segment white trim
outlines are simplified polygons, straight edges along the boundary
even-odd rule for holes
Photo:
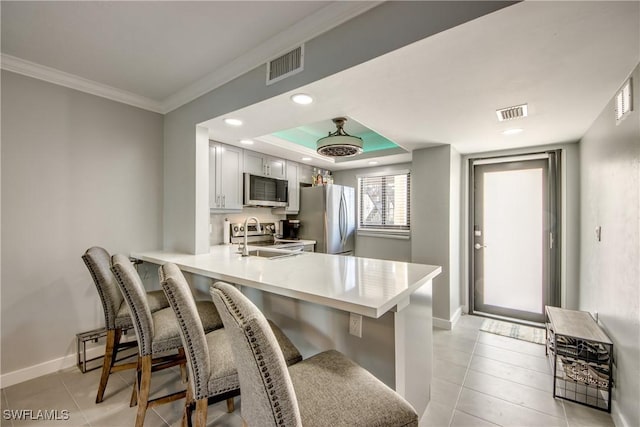
[[[147,110],[159,113],[163,112],[160,102],[133,93],[100,83],[75,75],[9,55],[1,53],[0,65],[2,69],[55,84],[73,89],[122,103]]]
[[[611,412],[611,416],[615,426],[618,427],[631,427],[631,426],[626,420],[622,413],[620,411],[620,406],[618,405],[616,400],[612,400]]]
[[[435,317],[433,317],[433,326],[439,328],[439,329],[452,330],[460,318],[462,313],[462,306],[459,306],[452,315],[451,319],[447,320]]]
[[[384,1],[346,2],[333,2],[284,31],[269,39],[227,64],[211,72],[204,77],[160,101],[139,95],[62,71],[6,54],[0,55],[0,68],[13,72],[59,85],[151,111],[164,114],[174,110],[215,89],[259,66],[265,65],[269,59],[300,45],[383,3]]]
[[[7,373],[3,373],[0,377],[0,386],[4,388],[33,379],[38,377],[56,372],[68,368],[75,366],[77,362],[77,355],[74,353],[55,359]],[[86,357],[88,359],[104,355],[104,344],[89,348],[87,348]]]
[[[259,45],[222,67],[215,70],[199,80],[184,88],[165,99],[162,103],[163,112],[167,113],[195,99],[259,66],[266,66],[267,61],[300,45],[377,6],[383,1],[348,2],[334,2],[307,17],[291,27]]]

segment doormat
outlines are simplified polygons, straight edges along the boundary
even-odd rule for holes
[[[490,319],[486,319],[479,330],[494,334],[508,337],[531,342],[541,345],[545,343],[545,335],[543,329],[501,321]]]

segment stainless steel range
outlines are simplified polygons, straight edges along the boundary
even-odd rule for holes
[[[244,223],[230,223],[230,238],[232,244],[243,244],[244,237],[246,232],[249,246],[263,246],[294,251],[304,251],[304,243],[299,241],[287,239],[281,239],[276,237],[276,228],[275,223],[261,223],[261,231],[257,231],[257,225],[253,223],[248,224],[246,231],[244,227]]]

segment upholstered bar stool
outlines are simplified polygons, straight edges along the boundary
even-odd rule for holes
[[[135,424],[136,427],[142,427],[147,408],[166,403],[185,397],[187,392],[182,391],[153,399],[149,399],[150,395],[151,373],[155,371],[179,365],[184,368],[186,361],[176,317],[173,311],[170,307],[159,310],[152,313],[141,279],[128,257],[116,253],[112,258],[111,268],[122,293],[131,313],[138,343],[139,353],[136,380],[137,403],[138,407]],[[202,323],[202,329],[208,332],[222,327],[221,319],[214,305],[209,301],[198,301],[195,305],[196,315]],[[161,354],[177,349],[177,354],[172,356],[161,356]]]
[[[96,398],[96,403],[102,402],[109,377],[111,373],[128,369],[135,369],[138,362],[115,364],[119,350],[137,345],[136,342],[120,343],[123,330],[133,327],[132,321],[129,310],[111,270],[111,255],[102,247],[91,247],[81,256],[91,275],[96,287],[102,303],[105,319],[105,325],[107,333],[105,351],[103,362],[101,377]],[[170,306],[163,292],[159,290],[147,292],[146,297],[151,313]]]
[[[208,404],[227,399],[228,409],[233,408],[228,399],[239,394],[240,386],[228,335],[224,329],[213,331],[205,334],[197,312],[193,297],[182,273],[175,264],[168,263],[160,267],[159,275],[161,279],[161,284],[177,317],[183,344],[186,352],[189,371],[189,381],[185,411],[183,415],[183,425],[188,425],[191,415],[191,408],[195,405],[194,427],[205,427],[207,418]],[[298,350],[275,324],[268,322],[267,327],[275,338],[275,344],[281,352],[285,364],[290,365],[299,362],[302,358]]]
[[[418,416],[410,404],[367,371],[340,353],[334,350],[326,351],[287,368],[282,354],[263,314],[241,293],[231,285],[219,282],[211,288],[211,294],[221,316],[234,353],[242,394],[242,417],[250,427],[323,426],[367,427],[376,426],[418,426]]]

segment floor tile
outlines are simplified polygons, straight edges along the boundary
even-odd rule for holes
[[[14,410],[23,410],[32,412],[22,412],[18,415],[20,419],[13,419],[13,426],[43,425],[43,421],[47,425],[83,426],[88,424],[87,420],[81,410],[77,405],[57,373],[55,373],[28,381],[6,388],[7,409]],[[47,418],[46,423],[43,418]],[[49,411],[45,413],[41,411]]]
[[[431,385],[431,401],[452,407],[455,407],[461,390],[461,385],[456,384],[437,378],[433,378]]]
[[[608,413],[591,408],[586,406],[573,403],[563,400],[568,424],[569,427],[615,427],[611,417]]]
[[[442,345],[436,344],[433,349],[434,359],[444,360],[449,362],[467,368],[472,358],[472,353],[464,352],[459,350],[448,348]]]
[[[465,352],[472,354],[476,344],[476,340],[460,336],[453,335],[448,331],[442,331],[437,334],[434,329],[434,335],[433,344],[448,348]]]
[[[505,401],[501,399],[471,390],[463,387],[457,407],[458,410],[496,424],[504,426],[533,427],[567,426],[564,419],[555,417]]]
[[[494,424],[477,417],[467,414],[458,410],[454,410],[454,415],[452,421],[450,425],[452,427],[494,427],[498,424]]]
[[[545,357],[545,346],[543,345],[530,342],[502,336],[481,331],[478,336],[478,343],[492,346],[540,357]]]
[[[435,402],[430,402],[424,415],[419,422],[419,427],[439,427],[448,426],[450,421],[453,414],[454,408],[452,407]]]
[[[520,384],[474,371],[469,371],[465,379],[464,387],[525,407],[539,411],[555,417],[564,418],[564,410],[561,401],[553,398],[552,393],[543,391]]]
[[[447,381],[455,384],[462,385],[463,383],[467,368],[460,366],[444,360],[435,359],[433,362],[433,377]]]
[[[533,356],[491,346],[479,343],[475,346],[474,355],[478,355],[496,360],[516,366],[522,367],[538,371],[546,374],[550,374],[550,368],[546,357]]]
[[[484,357],[474,355],[470,364],[470,370],[481,372],[497,377],[539,389],[551,393],[553,390],[553,380],[551,375],[528,369],[519,367]]]

